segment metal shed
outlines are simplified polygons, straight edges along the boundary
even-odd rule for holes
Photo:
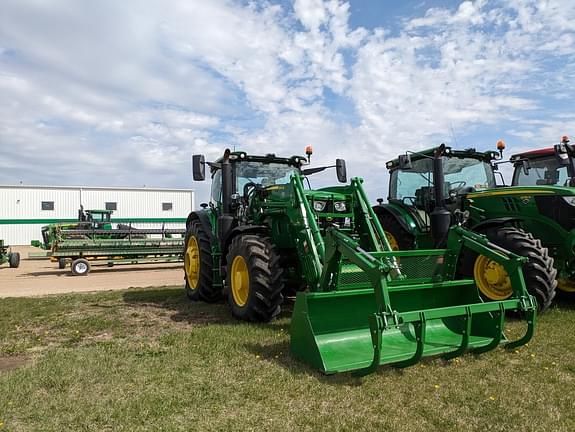
[[[64,186],[0,185],[0,239],[11,245],[27,245],[33,240],[41,240],[41,226],[51,223],[76,221],[81,204],[86,209],[104,209],[113,210],[112,222],[121,222],[139,228],[185,228],[185,221],[188,215],[194,208],[194,192],[190,189],[141,188]]]

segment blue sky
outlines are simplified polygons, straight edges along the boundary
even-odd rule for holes
[[[28,0],[3,0],[0,24],[0,183],[195,187],[203,201],[208,186],[191,182],[190,155],[198,152],[215,159],[227,146],[255,153],[301,154],[307,144],[315,147],[314,163],[331,163],[337,156],[346,158],[350,175],[364,176],[370,197],[386,196],[384,162],[407,149],[416,150],[443,142],[482,149],[493,148],[498,138],[506,139],[509,155],[529,148],[552,145],[564,134],[574,134],[575,120],[572,103],[575,92],[575,0],[412,1],[322,0],[273,1],[127,0],[54,0],[47,2]],[[323,175],[317,185],[335,181],[335,176]]]

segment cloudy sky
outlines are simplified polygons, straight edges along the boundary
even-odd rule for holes
[[[405,149],[415,150],[444,142],[461,147],[493,148],[498,138],[505,138],[509,152],[557,143],[562,134],[575,134],[575,0],[450,1],[334,0],[256,1],[192,0],[0,0],[0,183],[126,186],[196,187],[203,201],[206,188],[191,182],[190,155],[197,152],[214,159],[227,147],[260,153],[301,154],[306,145],[314,145],[314,164],[330,162],[337,157],[347,158],[349,175],[364,176],[371,197],[386,195],[384,162]]]

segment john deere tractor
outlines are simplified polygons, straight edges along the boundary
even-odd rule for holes
[[[17,252],[11,252],[9,247],[6,245],[4,245],[4,240],[0,240],[0,265],[7,263],[9,264],[10,268],[15,268],[19,267],[20,261],[20,254]]]
[[[524,336],[507,345],[513,347],[525,343],[534,335],[536,300],[527,293],[521,268],[526,259],[490,243],[488,239],[457,226],[451,227],[434,222],[433,236],[445,238],[445,249],[393,252],[362,188],[362,180],[354,177],[349,184],[318,189],[304,188],[309,176],[329,167],[309,168],[307,158],[300,156],[282,158],[272,154],[257,156],[238,151],[226,150],[220,159],[207,163],[202,155],[193,156],[193,174],[196,181],[205,180],[205,168],[209,167],[212,180],[211,199],[188,216],[184,255],[185,291],[191,300],[213,302],[225,297],[234,316],[242,320],[265,322],[277,316],[286,295],[297,293],[291,325],[291,350],[294,355],[326,373],[349,371],[370,372],[382,364],[408,366],[429,355],[459,356],[468,350],[480,352],[492,349],[505,340],[503,329],[506,310],[522,311],[528,325]],[[472,250],[501,266],[509,277],[512,294],[504,300],[485,302],[480,298],[474,279],[456,278],[457,262],[463,248]],[[334,165],[339,182],[346,182],[345,162],[339,158]]]
[[[551,213],[555,211],[558,202],[572,208],[568,202],[556,194],[560,188],[552,187],[496,187],[495,174],[497,168],[496,161],[502,158],[503,145],[499,151],[478,152],[474,149],[458,150],[443,145],[420,152],[402,155],[386,164],[390,174],[388,201],[385,205],[380,198],[374,210],[394,249],[406,250],[441,246],[442,239],[433,239],[433,214],[442,213],[442,223],[449,225],[461,224],[474,232],[485,235],[491,242],[528,259],[523,269],[528,291],[536,298],[541,311],[547,309],[554,298],[557,284],[553,258],[542,240],[546,238],[545,232],[558,225]],[[503,268],[484,255],[467,251],[460,261],[458,270],[462,275],[474,277],[483,298],[487,300],[504,300],[513,294],[509,276]],[[564,191],[571,196],[575,192]]]
[[[563,292],[575,296],[575,149],[569,143],[569,138],[565,135],[559,144],[552,147],[544,148],[513,155],[510,159],[514,166],[512,185],[534,192],[529,194],[532,198],[519,197],[518,203],[524,209],[527,216],[521,221],[523,228],[542,241],[543,246],[547,247],[555,262],[555,267],[558,271],[558,288]]]

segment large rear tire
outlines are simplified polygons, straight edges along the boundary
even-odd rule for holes
[[[533,237],[533,235],[515,227],[490,227],[481,232],[493,243],[519,255],[528,258],[528,262],[523,267],[523,274],[528,292],[536,298],[538,304],[539,312],[543,312],[549,308],[556,294],[557,283],[556,278],[557,272],[553,265],[554,261],[549,255],[547,248],[543,247],[540,240]],[[464,255],[462,261],[462,272],[466,275],[473,275],[482,296],[489,300],[502,300],[512,296],[512,290],[508,275],[502,267],[484,256],[467,251]]]
[[[410,250],[415,248],[415,240],[413,236],[402,227],[395,217],[387,213],[378,214],[379,221],[385,233],[392,250]]]
[[[191,300],[196,301],[203,300],[210,303],[218,301],[222,295],[221,289],[213,287],[213,262],[211,251],[210,239],[199,220],[194,220],[190,225],[186,233],[184,255],[184,270],[185,290],[186,294]]]
[[[227,271],[226,286],[229,306],[233,315],[238,319],[256,322],[268,322],[280,313],[283,300],[282,292],[284,288],[283,270],[280,264],[280,256],[269,238],[252,234],[238,235],[233,239],[227,255]]]
[[[18,268],[20,264],[20,255],[18,252],[14,252],[10,254],[9,260],[9,264],[10,268]]]

